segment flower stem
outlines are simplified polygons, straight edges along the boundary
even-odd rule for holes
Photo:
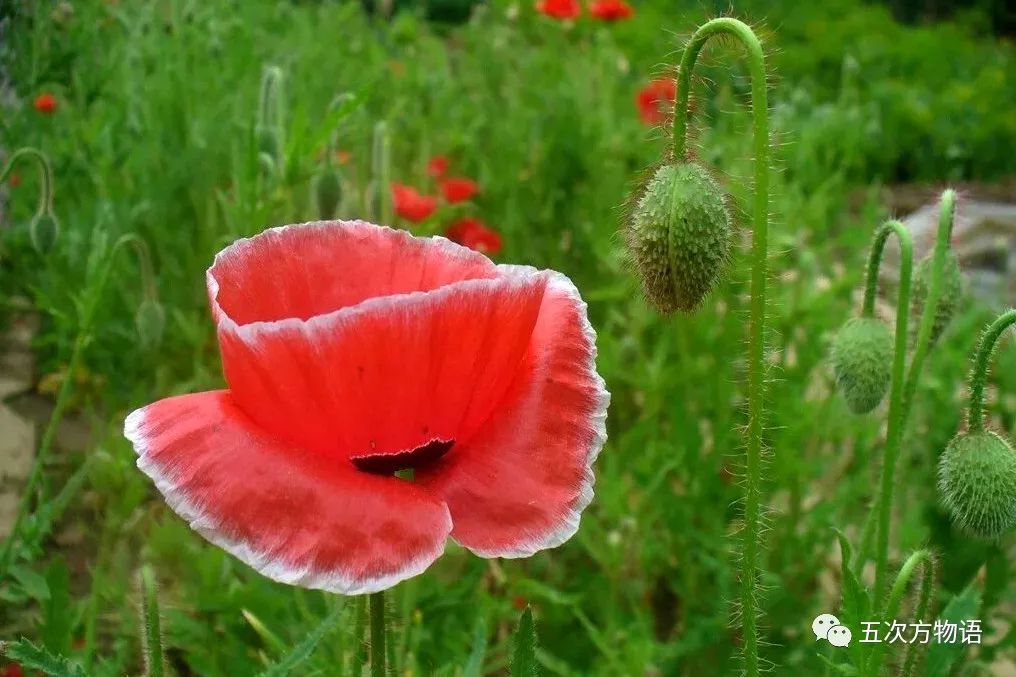
[[[385,677],[387,673],[386,668],[386,652],[385,648],[386,632],[384,591],[380,591],[371,594],[369,600],[370,612],[370,664],[372,677]]]
[[[895,406],[890,405],[889,425],[876,510],[878,514],[876,536],[875,582],[874,589],[876,603],[884,597],[888,564],[888,546],[894,488],[894,473],[902,439],[925,357],[931,345],[931,334],[942,287],[942,276],[952,228],[955,200],[955,192],[948,188],[941,196],[939,225],[932,263],[932,274],[929,282],[926,303],[923,309],[913,353],[903,389],[902,398]],[[906,334],[900,334],[900,317],[908,314],[908,308],[898,303],[897,316],[896,352],[894,357],[893,398],[899,398],[897,380],[899,363],[904,358]],[[901,267],[900,294],[902,298],[905,277],[909,297],[910,273],[904,275]]]
[[[970,432],[982,432],[984,427],[983,422],[984,414],[983,410],[984,390],[992,356],[997,346],[998,341],[1005,330],[1016,323],[1016,309],[1010,309],[1002,314],[988,326],[981,338],[970,379],[970,399],[968,415],[968,428]]]
[[[917,604],[915,608],[915,618],[921,621],[921,616],[929,610],[934,589],[935,565],[934,558],[929,550],[917,550],[903,564],[891,590],[885,611],[882,616],[883,620],[891,622],[896,616],[899,611],[903,596],[918,564],[923,567],[923,571]],[[884,658],[886,642],[875,643],[874,651],[867,669],[862,673],[876,676],[881,674],[881,665]],[[908,655],[905,663],[912,666],[912,662],[917,659]]]
[[[769,158],[768,110],[764,56],[760,42],[749,26],[733,18],[723,17],[711,20],[697,29],[684,51],[678,73],[676,108],[673,125],[673,148],[676,161],[683,161],[687,154],[688,105],[692,73],[697,57],[708,38],[720,34],[731,34],[746,48],[751,76],[754,156],[754,193],[751,291],[748,360],[748,413],[744,507],[744,525],[741,561],[740,594],[744,668],[745,674],[753,676],[759,673],[759,656],[757,580],[759,576],[760,523],[765,382],[764,377],[764,327],[766,310]]]
[[[17,161],[23,157],[30,157],[36,161],[39,172],[39,198],[35,218],[37,219],[46,214],[52,214],[53,206],[53,177],[51,165],[46,155],[41,151],[32,147],[22,147],[12,153],[0,174],[0,183],[4,182],[12,171]]]
[[[901,252],[899,288],[897,298],[888,428],[881,474],[879,495],[874,507],[877,516],[878,534],[888,533],[888,524],[891,514],[895,467],[902,437],[903,421],[904,391],[913,254],[912,238],[910,232],[898,221],[888,221],[877,230],[868,261],[865,297],[862,316],[873,317],[879,269],[886,242],[891,234],[895,234],[899,242]],[[876,566],[876,600],[881,598],[881,575],[885,573]],[[879,560],[884,568],[885,558]]]

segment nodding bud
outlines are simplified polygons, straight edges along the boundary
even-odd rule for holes
[[[319,218],[323,220],[329,220],[335,217],[341,198],[341,184],[338,172],[332,165],[328,163],[315,179],[315,197]]]
[[[156,299],[143,299],[135,315],[135,326],[142,348],[149,349],[157,347],[161,341],[166,323],[165,312],[162,306]]]
[[[852,412],[862,414],[872,411],[884,397],[890,384],[893,353],[893,341],[889,328],[882,322],[873,318],[851,318],[839,331],[833,340],[831,355],[837,385]]]
[[[943,502],[957,525],[966,532],[985,539],[994,540],[1016,526],[1016,451],[1007,441],[990,430],[959,434],[950,443],[940,458],[938,484]]]
[[[269,126],[259,126],[256,129],[257,142],[259,154],[266,155],[276,162],[281,158],[281,143],[279,131]]]
[[[937,341],[955,314],[962,300],[963,290],[962,277],[958,259],[952,251],[946,251],[942,274],[941,286],[937,308],[934,317],[930,339],[933,342]],[[933,255],[927,255],[918,265],[914,275],[911,302],[911,312],[913,317],[920,317],[926,303],[933,267]],[[920,322],[913,322],[912,331],[916,332]]]
[[[625,233],[629,254],[641,280],[643,290],[650,303],[664,314],[694,310],[717,283],[726,268],[732,241],[732,222],[723,190],[704,168],[694,163],[681,163],[661,166],[649,180],[633,208]]]
[[[36,216],[31,222],[29,226],[29,234],[30,240],[35,250],[40,254],[44,255],[50,252],[54,247],[59,235],[59,224],[54,215],[48,211],[44,211]]]

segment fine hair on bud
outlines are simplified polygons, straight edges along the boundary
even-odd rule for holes
[[[705,168],[692,161],[660,166],[648,180],[631,210],[624,233],[629,255],[640,279],[643,290],[649,302],[662,313],[669,314],[675,311],[691,311],[697,308],[723,275],[729,258],[733,234],[732,220],[723,190]]]
[[[933,343],[940,337],[959,308],[963,294],[962,275],[958,259],[951,250],[946,250],[944,259],[938,304],[934,316],[930,338]],[[933,268],[933,256],[929,255],[920,261],[914,274],[911,301],[911,316],[916,318],[921,316],[927,299]],[[916,332],[920,322],[916,322],[911,325],[912,332]]]
[[[831,355],[837,385],[851,411],[858,414],[871,412],[883,399],[890,385],[893,354],[893,339],[887,325],[874,318],[859,317],[848,320],[835,336],[832,344]]]
[[[984,539],[996,540],[1016,525],[1016,452],[1009,442],[994,432],[982,431],[957,434],[940,457],[938,472],[938,483],[941,499],[955,523],[961,530]]]

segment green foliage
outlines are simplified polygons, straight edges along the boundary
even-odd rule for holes
[[[660,166],[641,190],[625,232],[629,250],[647,299],[663,314],[678,310],[690,311],[700,306],[705,296],[717,283],[728,260],[732,237],[731,218],[725,202],[725,195],[717,183],[703,167],[693,163]]]
[[[54,677],[86,677],[86,673],[79,664],[65,657],[52,653],[45,648],[40,647],[25,639],[16,641],[0,643],[0,652],[9,659],[20,664],[24,669],[40,671],[44,674]]]
[[[893,340],[889,328],[881,321],[871,318],[851,318],[837,333],[832,344],[831,357],[838,387],[853,413],[862,414],[872,411],[883,399],[889,387],[893,354]]]
[[[950,443],[941,457],[939,467],[939,487],[943,502],[959,527],[977,536],[988,539],[996,539],[1016,525],[1016,451],[1008,441],[992,431],[960,433]]]
[[[538,673],[536,654],[537,642],[537,637],[533,615],[531,607],[527,606],[521,617],[513,639],[514,650],[511,663],[510,673],[512,677],[536,677]]]

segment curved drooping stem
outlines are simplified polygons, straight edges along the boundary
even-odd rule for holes
[[[903,597],[918,566],[922,566],[922,575],[914,612],[915,620],[921,620],[929,612],[934,591],[935,571],[935,560],[930,550],[918,550],[910,555],[902,566],[890,592],[885,612],[882,616],[883,620],[889,622],[895,620],[900,609]],[[863,674],[876,676],[881,674],[881,667],[887,645],[886,641],[874,644],[870,662]],[[908,650],[905,660],[904,669],[912,671],[917,657]]]
[[[873,317],[879,267],[886,242],[891,234],[895,234],[900,244],[900,275],[897,299],[888,428],[878,499],[875,505],[879,534],[887,533],[891,511],[895,466],[899,453],[904,420],[904,381],[905,377],[913,251],[911,234],[901,222],[893,220],[885,223],[878,230],[870,252],[867,270],[866,287],[862,316]],[[876,581],[877,599],[881,599],[880,570],[876,566]],[[880,548],[878,562],[885,563],[884,553]]]
[[[47,214],[52,214],[53,208],[53,177],[51,165],[46,155],[41,151],[32,147],[22,147],[12,153],[0,174],[0,183],[4,182],[10,174],[18,160],[22,158],[30,158],[35,160],[39,171],[39,197],[37,209],[34,218],[38,219]]]
[[[983,405],[984,397],[984,390],[992,356],[1003,333],[1007,328],[1016,324],[1016,309],[1010,309],[1002,314],[988,326],[981,338],[970,377],[970,400],[968,414],[968,428],[970,432],[982,432],[984,427],[983,421],[984,417]]]
[[[370,664],[372,677],[386,677],[387,673],[386,662],[385,636],[386,632],[384,591],[380,591],[371,594],[369,599],[370,615]]]
[[[757,581],[759,575],[761,466],[762,462],[765,384],[764,379],[764,329],[766,305],[768,222],[769,138],[765,63],[761,44],[751,28],[739,20],[724,17],[711,20],[697,30],[684,50],[677,77],[677,92],[673,131],[674,155],[677,162],[685,160],[691,75],[697,58],[706,41],[712,36],[726,34],[734,36],[746,48],[752,85],[753,138],[754,148],[754,174],[753,239],[751,253],[752,268],[748,360],[748,412],[742,565],[740,585],[741,616],[745,675],[757,675],[759,671],[757,616],[758,612]]]

